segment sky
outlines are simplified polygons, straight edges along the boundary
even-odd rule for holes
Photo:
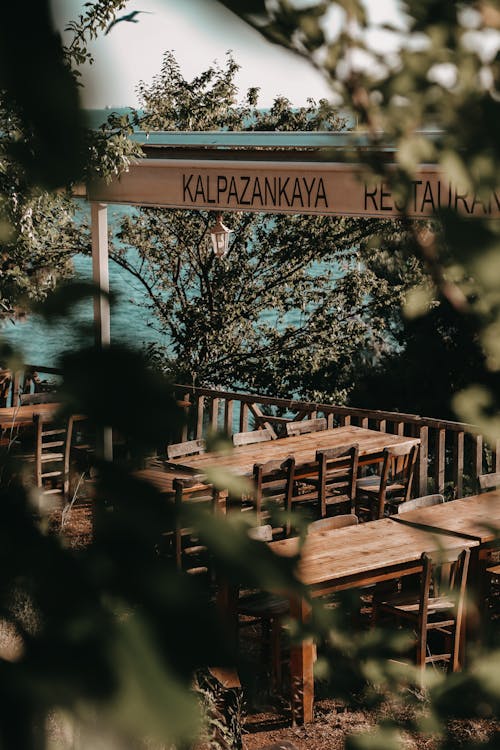
[[[109,33],[91,44],[90,48],[96,64],[84,70],[83,107],[90,108],[137,106],[136,86],[140,79],[149,82],[160,69],[163,53],[168,50],[174,50],[184,76],[189,80],[217,60],[223,63],[226,52],[232,50],[236,61],[242,66],[237,80],[241,92],[252,86],[260,86],[260,106],[269,106],[277,95],[284,95],[296,106],[306,103],[308,96],[318,100],[331,94],[326,81],[304,61],[292,54],[266,41],[257,33],[214,0],[131,0],[119,16],[138,10],[143,11],[137,17],[138,23],[118,22]],[[51,0],[56,27],[62,31],[69,20],[77,17],[82,10],[84,0]],[[367,7],[374,22],[379,23],[397,18],[397,0],[366,0]],[[341,17],[332,13],[330,31],[333,35],[338,32]],[[380,32],[374,43],[384,43]]]

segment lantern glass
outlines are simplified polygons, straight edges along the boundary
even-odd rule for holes
[[[210,234],[212,242],[212,248],[216,257],[224,257],[228,251],[229,245],[229,236],[232,230],[228,229],[222,222],[221,215],[218,213],[216,222],[210,231]]]

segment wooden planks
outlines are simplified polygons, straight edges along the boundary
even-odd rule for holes
[[[272,460],[284,460],[290,455],[294,455],[297,465],[302,465],[314,462],[317,450],[339,447],[358,442],[360,457],[376,456],[381,453],[385,446],[406,443],[419,443],[419,439],[385,433],[349,425],[342,427],[280,439],[265,443],[238,447],[229,455],[210,453],[185,458],[175,464],[180,468],[202,473],[208,467],[216,466],[240,475],[251,475],[254,463],[262,463]]]

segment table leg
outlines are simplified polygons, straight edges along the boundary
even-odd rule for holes
[[[292,717],[293,723],[309,723],[313,721],[314,686],[313,669],[315,654],[315,646],[312,639],[306,639],[297,644],[292,644],[291,651],[291,665]],[[309,617],[311,609],[309,604],[300,598],[293,597],[290,601],[291,616],[301,624],[305,623]]]

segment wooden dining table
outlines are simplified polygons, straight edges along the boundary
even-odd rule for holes
[[[418,526],[432,532],[448,534],[477,540],[484,546],[494,543],[500,536],[500,489],[480,494],[425,508],[421,508],[393,517],[394,520],[401,524]]]
[[[311,597],[317,597],[350,588],[364,586],[420,572],[421,568],[421,556],[423,552],[431,553],[443,549],[479,548],[480,540],[451,534],[435,532],[407,524],[398,523],[391,517],[356,526],[316,533],[308,536],[302,548],[296,573],[299,581],[307,587]],[[302,722],[313,721],[314,687],[313,667],[314,663],[314,646],[312,640],[307,640],[291,645],[291,684],[293,688],[292,705],[295,720]],[[291,615],[303,624],[307,623],[311,606],[303,599],[293,596],[290,601]],[[274,542],[269,545],[275,553],[282,556],[294,556],[299,550],[299,540],[294,538]]]
[[[52,416],[62,407],[62,403],[45,403],[41,404],[23,405],[13,407],[8,407],[0,408],[0,430],[10,429],[14,427],[24,427],[33,423],[33,418],[35,414],[39,414],[48,416]]]
[[[203,473],[205,469],[215,466],[241,476],[251,476],[255,464],[275,460],[284,460],[293,454],[297,467],[313,463],[318,450],[339,447],[355,443],[359,445],[360,463],[366,463],[380,458],[385,447],[404,444],[420,444],[419,439],[349,425],[310,433],[247,445],[234,448],[230,453],[212,452],[170,460],[167,465],[175,469],[186,470],[195,473]]]

